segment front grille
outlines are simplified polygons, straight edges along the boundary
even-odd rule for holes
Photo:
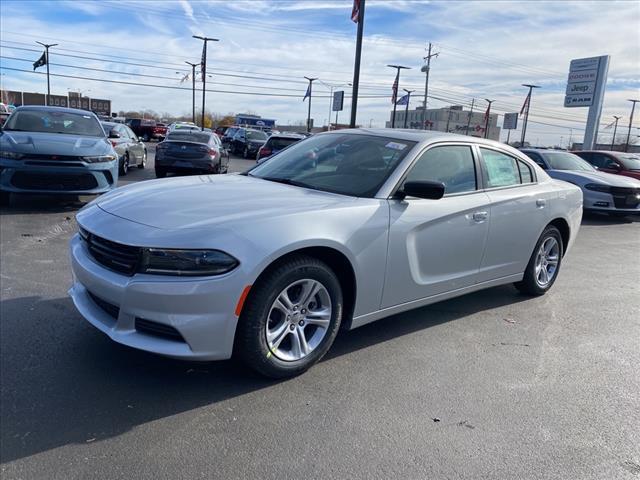
[[[119,315],[120,308],[119,307],[104,300],[96,296],[92,292],[88,291],[88,293],[93,302],[109,315],[115,319],[117,319]]]
[[[96,188],[98,184],[95,178],[92,174],[68,174],[42,173],[22,171],[18,171],[12,177],[11,182],[14,187],[29,190],[48,190],[61,191],[90,190]]]
[[[638,197],[640,194],[640,188],[624,187],[611,187],[611,190],[610,190],[614,200],[614,207],[622,209],[632,209],[637,208],[640,204],[640,200]]]
[[[141,248],[125,245],[108,240],[81,229],[80,233],[81,237],[87,244],[88,250],[96,261],[102,265],[112,270],[131,276],[136,272],[141,255]]]
[[[149,320],[136,317],[135,322],[135,327],[138,332],[175,341],[185,342],[182,336],[174,327]]]

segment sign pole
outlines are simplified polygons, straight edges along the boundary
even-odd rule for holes
[[[592,150],[596,141],[604,97],[605,88],[609,65],[609,55],[598,57],[598,74],[596,80],[593,98],[593,102],[589,109],[585,134],[582,150]]]

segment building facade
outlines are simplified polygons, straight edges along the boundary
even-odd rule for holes
[[[437,109],[427,109],[425,116],[422,107],[407,111],[407,128],[414,129],[422,129],[423,118],[425,118],[427,129],[437,131],[462,134],[467,134],[467,124],[468,126],[468,135],[478,137],[484,137],[485,129],[485,111],[465,111],[462,106],[451,106]],[[499,141],[501,129],[497,125],[498,114],[489,114],[488,138]],[[395,122],[395,128],[404,128],[405,120],[405,110],[401,107],[397,108]],[[391,112],[389,121],[386,122],[386,127],[391,128],[393,112]]]

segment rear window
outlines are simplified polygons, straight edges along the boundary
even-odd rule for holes
[[[261,131],[255,131],[247,130],[246,132],[246,136],[248,139],[259,140],[266,140],[267,138],[267,134]]]
[[[285,148],[294,143],[298,142],[301,139],[294,138],[272,137],[268,140],[268,144],[272,149],[281,150]]]
[[[200,143],[204,144],[209,143],[211,137],[209,133],[195,132],[182,131],[178,132],[173,132],[168,135],[167,140],[174,141],[184,141]]]

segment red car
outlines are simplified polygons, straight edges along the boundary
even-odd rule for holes
[[[158,140],[158,141],[162,141],[166,138],[167,128],[166,124],[162,123],[156,123],[155,127],[153,127],[153,132],[152,137]]]
[[[623,175],[640,180],[640,154],[609,151],[575,151],[574,154],[579,156],[595,167],[600,171],[608,173]]]

